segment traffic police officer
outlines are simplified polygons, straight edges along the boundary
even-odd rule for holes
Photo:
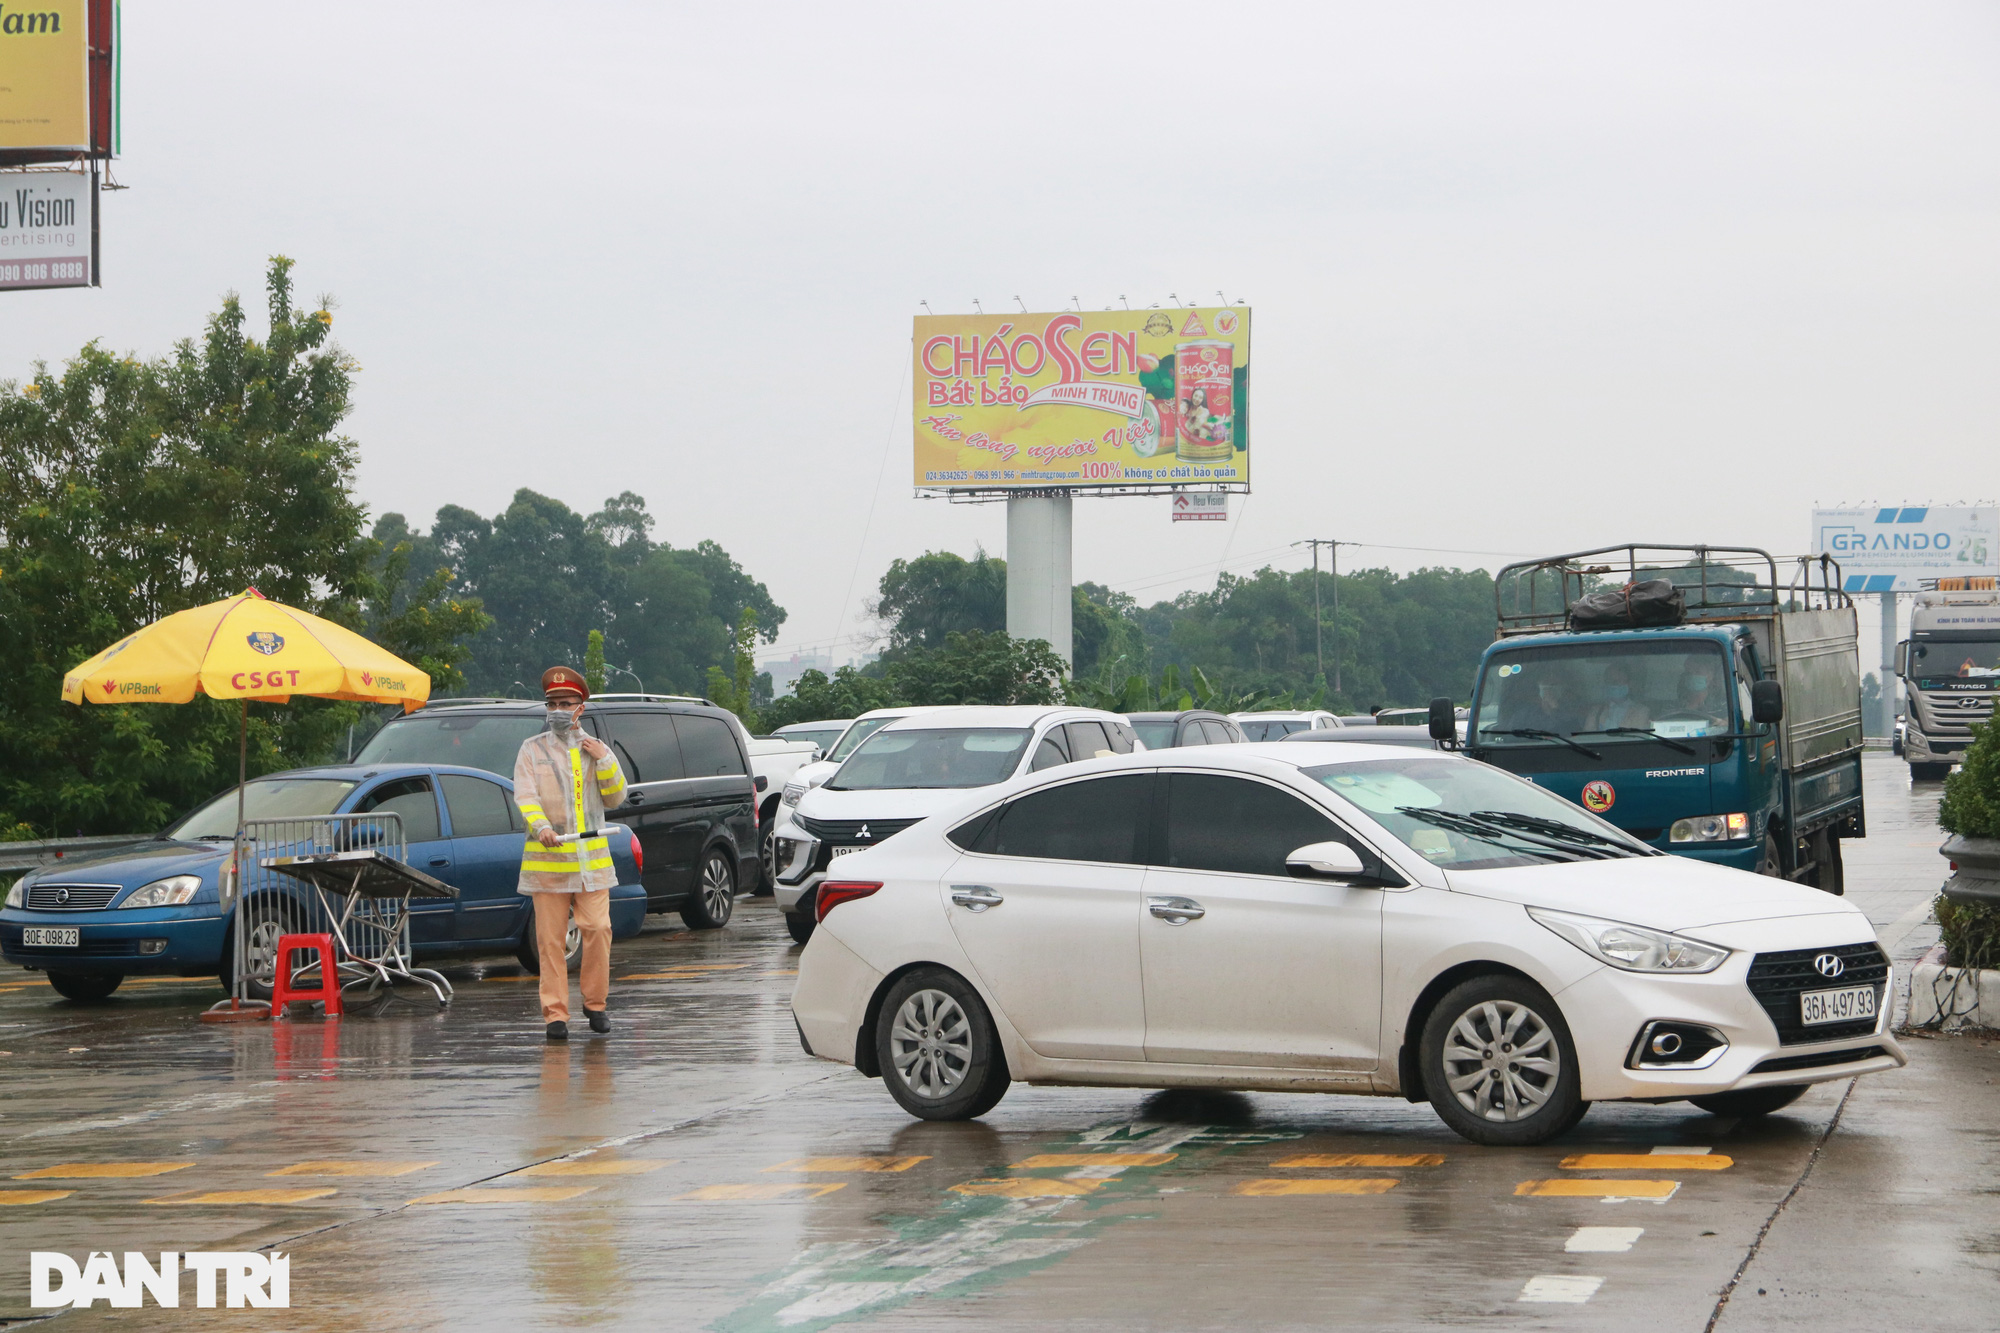
[[[549,1041],[567,1041],[569,1012],[566,937],[572,913],[582,938],[580,980],[585,1014],[592,1032],[608,1032],[609,943],[610,939],[609,890],[616,880],[613,859],[603,832],[604,812],[623,801],[626,781],[616,758],[603,742],[584,733],[579,721],[589,690],[582,673],[559,665],[542,674],[549,728],[522,743],[514,770],[515,799],[529,826],[517,891],[531,897],[540,974],[540,1001]]]

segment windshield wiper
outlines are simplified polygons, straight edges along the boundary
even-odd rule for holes
[[[1590,857],[1595,860],[1601,855],[1594,850],[1575,845],[1562,846],[1497,825],[1487,824],[1473,818],[1421,807],[1399,806],[1398,813],[1513,851],[1557,861],[1568,862]],[[1501,838],[1529,844],[1528,848],[1512,846]]]
[[[1609,735],[1631,735],[1648,737],[1690,756],[1696,755],[1696,749],[1679,741],[1662,735],[1651,727],[1614,727],[1576,733],[1580,734]]]
[[[1494,728],[1481,728],[1480,735],[1515,736],[1531,738],[1544,738],[1557,741],[1595,760],[1601,760],[1603,754],[1582,745],[1562,734],[1551,730],[1536,728],[1499,729]]]
[[[1629,843],[1550,819],[1505,811],[1476,811],[1471,817],[1511,828],[1523,829],[1543,834],[1554,839],[1615,849],[1621,855],[1637,855]]]

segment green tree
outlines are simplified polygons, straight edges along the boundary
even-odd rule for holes
[[[366,635],[430,675],[433,698],[460,692],[466,683],[462,665],[469,656],[469,641],[492,625],[478,598],[457,597],[452,591],[455,576],[451,566],[437,563],[435,545],[411,534],[401,514],[387,514],[375,524],[373,539],[377,550],[371,565],[366,604]]]
[[[950,552],[929,552],[913,560],[896,559],[881,579],[875,613],[887,627],[888,645],[884,660],[893,660],[912,648],[941,649],[953,632],[1004,632],[1006,623],[1006,563],[981,551],[971,561]]]
[[[903,702],[885,679],[863,675],[852,666],[843,666],[830,677],[817,670],[806,670],[795,683],[792,692],[759,710],[760,721],[768,731],[801,722],[829,719],[851,719],[871,710],[895,706]]]
[[[584,656],[584,674],[587,687],[593,695],[603,693],[606,687],[606,673],[603,630],[592,629],[589,633]]]
[[[1053,704],[1061,701],[1065,665],[1044,640],[1015,640],[1003,632],[948,632],[940,649],[916,650],[886,666],[886,680],[898,703],[917,705],[964,705]]]
[[[57,373],[38,362],[29,383],[0,386],[0,630],[0,828],[26,824],[45,835],[148,830],[235,780],[238,708],[204,699],[182,706],[76,707],[59,702],[63,672],[113,641],[163,616],[256,586],[264,594],[361,629],[373,579],[362,510],[351,494],[355,447],[338,429],[351,408],[353,362],[330,340],[330,302],[308,312],[294,306],[289,258],[275,257],[267,271],[268,333],[261,341],[247,334],[241,301],[231,293],[197,339],[182,340],[168,357],[146,361],[89,343]],[[288,707],[251,709],[250,762],[256,772],[321,758],[358,712],[355,705],[298,700]]]

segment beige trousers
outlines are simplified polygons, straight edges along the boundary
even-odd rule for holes
[[[534,905],[536,938],[540,967],[540,1000],[544,1022],[569,1021],[569,985],[565,943],[572,909],[581,935],[580,983],[585,1009],[603,1011],[608,1001],[610,925],[608,888],[574,893],[539,892],[529,895]]]

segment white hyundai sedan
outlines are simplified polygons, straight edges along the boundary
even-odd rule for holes
[[[1342,1092],[1428,1100],[1452,1130],[1483,1145],[1537,1144],[1574,1127],[1594,1100],[1689,1101],[1716,1114],[1753,1117],[1790,1104],[1810,1083],[1899,1068],[1907,1061],[1887,1027],[1891,965],[1861,910],[1814,889],[1660,853],[1523,779],[1457,755],[1381,747],[1256,744],[1124,755],[1077,764],[982,789],[877,848],[855,854],[818,887],[816,931],[802,957],[793,1010],[808,1051],[884,1078],[900,1105],[923,1119],[964,1119],[988,1112],[1016,1078],[1033,1084]]]

